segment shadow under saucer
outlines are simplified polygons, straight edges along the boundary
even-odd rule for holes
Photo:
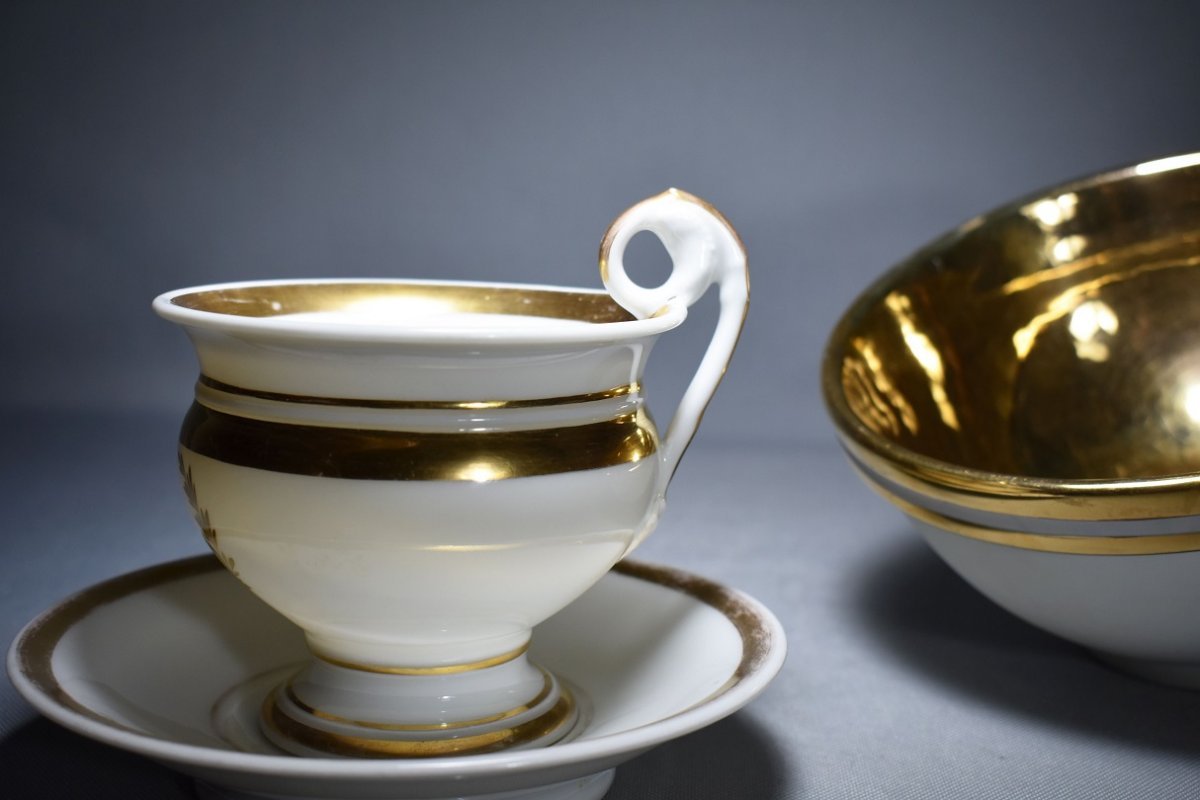
[[[772,800],[794,795],[795,787],[785,785],[785,768],[782,755],[773,739],[758,726],[750,716],[743,712],[675,741],[663,745],[618,769],[614,784],[604,800],[633,800],[637,798],[688,798],[692,800],[727,800],[731,798],[754,798],[758,800]]]
[[[785,796],[783,759],[776,745],[746,714],[737,714],[705,729],[661,746],[623,766],[605,800],[630,800],[649,797],[685,797],[697,800],[724,800],[735,797],[771,800]],[[0,762],[10,765],[6,771],[5,796],[18,800],[46,797],[87,797],[93,800],[127,800],[132,797],[154,797],[163,800],[189,800],[196,797],[192,779],[142,757],[117,750],[72,733],[46,719],[34,718],[0,741]]]
[[[34,798],[88,798],[92,800],[126,800],[139,797],[153,797],[159,800],[191,800],[195,797],[192,779],[139,756],[121,751],[80,736],[44,718],[36,717],[13,730],[0,741],[0,764],[4,764],[4,796],[13,800],[30,800]]]
[[[856,616],[868,633],[905,667],[977,701],[1033,717],[1067,729],[1164,751],[1194,754],[1200,751],[1200,693],[1160,686],[1111,669],[1082,649],[1021,621],[977,592],[908,531],[896,535],[901,543],[869,561],[854,578]]]

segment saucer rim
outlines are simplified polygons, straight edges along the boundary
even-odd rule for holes
[[[614,765],[655,746],[700,729],[730,715],[758,696],[782,668],[787,648],[783,625],[760,601],[740,591],[683,570],[635,560],[622,561],[613,567],[613,573],[656,584],[712,607],[735,626],[743,646],[742,659],[725,685],[703,700],[661,719],[590,739],[583,738],[550,748],[423,760],[360,760],[306,759],[293,756],[248,753],[183,743],[139,732],[90,712],[67,694],[53,678],[52,656],[63,636],[95,607],[172,582],[224,569],[210,553],[152,565],[101,581],[61,600],[28,622],[15,637],[7,656],[8,676],[20,694],[42,715],[85,737],[168,764],[196,769],[300,779],[399,780],[478,779],[501,770],[509,776],[584,765],[595,772],[598,764]],[[43,686],[35,676],[40,662],[52,681]],[[29,652],[40,643],[45,652]]]

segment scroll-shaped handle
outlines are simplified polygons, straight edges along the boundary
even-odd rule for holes
[[[745,249],[733,228],[717,210],[700,198],[675,188],[632,206],[613,222],[602,240],[599,257],[602,280],[615,301],[639,318],[649,317],[673,305],[690,306],[699,299],[714,282],[719,286],[720,314],[710,343],[668,426],[662,453],[663,471],[658,495],[662,497],[727,367],[738,340],[747,312],[749,288]],[[629,241],[640,231],[649,231],[658,237],[672,260],[672,271],[666,281],[656,288],[645,288],[629,279],[622,259]]]

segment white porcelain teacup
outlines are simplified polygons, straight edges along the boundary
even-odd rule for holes
[[[569,736],[580,711],[568,688],[525,658],[532,628],[580,595],[654,529],[668,483],[731,356],[744,318],[748,293],[744,251],[733,229],[709,204],[675,189],[630,208],[613,223],[601,244],[601,271],[609,293],[551,287],[387,280],[321,280],[224,284],[178,290],[155,299],[156,312],[185,328],[197,351],[201,375],[180,438],[180,465],[186,491],[207,542],[228,569],[304,631],[315,659],[268,699],[263,728],[278,745],[300,755],[427,756],[545,745]],[[643,406],[642,374],[655,338],[682,323],[688,307],[715,281],[722,307],[710,346],[662,439]],[[627,278],[622,257],[632,236],[643,229],[657,234],[673,260],[673,271],[664,285],[647,290]]]

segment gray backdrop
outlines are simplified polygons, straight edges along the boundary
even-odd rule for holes
[[[0,25],[3,92],[3,257],[8,301],[0,322],[0,356],[9,379],[3,402],[23,406],[172,408],[186,403],[194,367],[183,338],[147,311],[152,296],[178,286],[237,279],[322,275],[463,278],[599,286],[595,252],[605,225],[628,204],[674,184],[704,196],[724,211],[747,241],[752,266],[752,313],[737,360],[702,435],[743,440],[827,436],[814,378],[824,337],[842,308],[870,278],[941,231],[1017,195],[1093,170],[1200,147],[1199,56],[1195,4],[1062,2],[852,2],[601,2],[42,2],[5,4]],[[648,380],[662,416],[708,334],[704,316],[657,352]],[[659,253],[647,246],[639,249],[652,269]]]
[[[725,212],[747,241],[752,269],[751,317],[731,371],[672,489],[672,507],[639,556],[684,567],[752,592],[781,616],[793,646],[787,668],[765,697],[734,718],[622,768],[611,800],[930,797],[1200,797],[1200,697],[1122,677],[985,602],[923,548],[899,516],[861,487],[838,454],[818,396],[817,367],[826,334],[854,294],[885,268],[942,231],[1020,194],[1092,171],[1200,147],[1200,8],[1193,2],[739,2],[6,2],[0,9],[0,256],[5,278],[0,333],[5,428],[0,453],[0,638],[7,643],[28,618],[69,592],[119,572],[203,549],[179,492],[172,441],[196,373],[185,337],[150,313],[151,297],[178,286],[239,279],[302,276],[438,277],[599,286],[595,251],[606,224],[628,204],[674,184],[706,197]],[[187,797],[189,784],[146,762],[90,743],[38,719],[7,685],[0,685],[0,756],[8,797]],[[647,383],[662,423],[709,336],[711,298],[654,354]],[[663,273],[663,255],[639,241],[646,276]]]

